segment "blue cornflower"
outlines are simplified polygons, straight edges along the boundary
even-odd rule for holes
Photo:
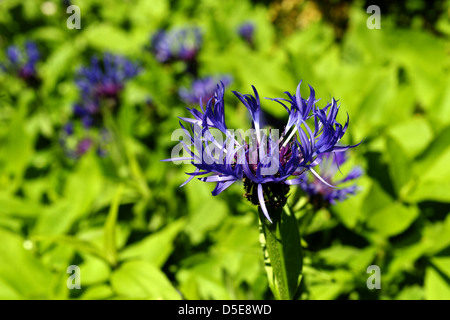
[[[88,138],[84,138],[78,142],[75,153],[77,156],[81,156],[85,154],[91,147],[93,143],[92,139]]]
[[[228,129],[225,122],[224,84],[218,85],[214,95],[207,103],[205,108],[201,103],[201,111],[188,108],[193,118],[179,118],[190,125],[191,131],[187,130],[180,121],[181,128],[189,140],[180,142],[188,153],[187,157],[174,156],[164,161],[190,161],[196,168],[182,186],[197,176],[202,181],[218,183],[212,193],[216,196],[238,180],[242,180],[246,191],[245,196],[253,203],[260,206],[267,219],[271,222],[267,207],[279,207],[286,203],[290,185],[298,185],[304,181],[302,175],[308,170],[323,183],[331,187],[313,168],[321,162],[320,154],[342,152],[357,145],[337,146],[348,127],[348,119],[343,127],[336,119],[339,107],[334,99],[323,108],[316,106],[315,93],[312,89],[307,101],[300,96],[300,82],[295,95],[288,94],[289,99],[272,99],[284,105],[289,115],[288,124],[279,136],[274,128],[268,132],[260,129],[261,109],[259,95],[256,88],[252,86],[254,95],[232,91],[249,111],[252,119],[252,128],[248,142],[241,132],[236,133]],[[310,128],[306,121],[312,118],[314,126]],[[284,102],[291,104],[289,109]]]
[[[80,119],[82,123],[85,128],[90,128],[94,123],[96,119],[101,118],[100,108],[100,104],[99,100],[96,101],[88,99],[80,103],[75,103],[73,106],[73,112],[74,116]]]
[[[105,53],[103,56],[103,62],[101,65],[97,57],[92,57],[90,66],[80,68],[76,77],[76,83],[81,92],[83,100],[97,101],[99,99],[108,98],[117,99],[124,86],[126,81],[134,77],[141,71],[137,64],[133,63],[122,56]]]
[[[63,127],[63,131],[65,134],[65,135],[69,136],[73,134],[74,132],[74,127],[72,122],[67,122]]]
[[[239,36],[244,40],[251,46],[255,45],[254,44],[254,37],[255,25],[251,22],[245,22],[239,26],[238,31]]]
[[[95,149],[98,156],[103,157],[108,155],[108,150],[111,137],[110,132],[105,128],[99,128],[88,133],[84,130],[80,131],[80,127],[76,126],[70,121],[64,124],[60,133],[59,142],[64,151],[65,155],[74,160],[78,159],[92,149]]]
[[[217,86],[218,78],[225,85],[229,85],[232,81],[232,77],[228,75],[224,75],[220,77],[215,77],[209,76],[194,80],[192,84],[190,89],[184,88],[180,88],[178,91],[180,97],[185,103],[190,104],[196,104],[200,102],[200,100],[206,102],[210,100],[214,95]]]
[[[98,130],[104,133],[103,112],[107,109],[119,106],[119,96],[125,85],[128,80],[136,76],[140,71],[139,66],[122,56],[109,53],[105,53],[101,62],[96,56],[92,57],[90,65],[81,67],[78,71],[75,80],[80,92],[80,102],[74,103],[72,109],[74,118],[78,120],[82,124],[81,129],[84,131],[92,130],[89,138],[81,138],[78,142],[75,147],[69,147],[68,139],[69,135],[66,127],[63,128],[61,143],[66,150],[66,153],[72,158],[78,158],[84,154],[93,147],[97,147],[97,154],[103,156],[107,154],[106,145],[110,142],[104,139],[105,134],[98,135]],[[72,142],[78,137],[71,136],[69,141]]]
[[[36,86],[40,83],[40,79],[37,72],[36,68],[36,64],[40,58],[40,54],[38,49],[36,43],[31,41],[27,41],[24,46],[24,50],[20,50],[20,48],[14,45],[9,46],[6,50],[6,55],[8,59],[7,63],[2,64],[2,69],[7,72],[15,74],[22,79],[31,86]]]
[[[72,159],[76,159],[80,157],[86,153],[92,146],[94,142],[91,138],[84,136],[79,138],[76,133],[76,127],[73,122],[69,121],[63,125],[62,129],[60,133],[59,142],[64,151],[65,155]]]
[[[309,196],[313,204],[317,207],[332,205],[336,204],[336,201],[342,201],[348,198],[349,195],[354,195],[358,189],[357,184],[348,185],[346,182],[352,181],[360,177],[363,173],[362,167],[356,166],[350,171],[346,176],[341,179],[336,179],[336,175],[340,168],[347,160],[347,152],[342,152],[338,153],[324,153],[319,155],[318,157],[321,161],[319,165],[319,172],[322,178],[330,184],[338,188],[333,188],[323,183],[315,177],[308,174],[304,174],[299,185]],[[339,185],[346,185],[341,187]]]
[[[162,63],[179,60],[185,61],[187,62],[195,60],[202,44],[202,35],[199,28],[193,27],[191,28],[175,29],[170,31],[160,30],[153,35],[150,42],[150,49],[153,53],[158,61]]]

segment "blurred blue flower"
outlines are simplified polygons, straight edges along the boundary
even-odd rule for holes
[[[232,81],[232,77],[228,75],[224,75],[220,77],[218,76],[209,76],[194,80],[190,88],[180,88],[178,91],[180,97],[185,103],[190,104],[199,104],[200,100],[206,102],[210,100],[214,95],[219,79],[225,86],[230,84]]]
[[[313,204],[318,207],[323,206],[334,205],[338,201],[342,201],[348,198],[349,195],[354,195],[358,189],[357,184],[346,185],[347,182],[357,179],[363,174],[362,168],[358,166],[353,167],[351,171],[346,176],[341,179],[336,179],[337,172],[341,169],[338,169],[348,160],[347,156],[348,156],[347,152],[341,152],[339,153],[324,153],[319,155],[318,158],[320,161],[319,168],[319,172],[322,178],[336,188],[333,188],[323,183],[313,175],[307,174],[302,175],[299,185],[309,196]],[[341,187],[340,185],[345,185]]]
[[[70,122],[66,123],[63,127],[63,131],[66,135],[70,136],[71,135],[74,133],[74,127],[72,122]]]
[[[85,128],[90,128],[94,123],[95,118],[99,118],[101,116],[100,113],[100,108],[99,103],[100,102],[88,99],[82,103],[75,103],[73,106],[73,115],[81,120],[82,123]]]
[[[190,62],[189,61],[195,60],[202,44],[202,35],[199,28],[192,27],[190,28],[175,29],[170,31],[160,30],[151,37],[150,46],[151,51],[159,62],[164,63],[179,60]]]
[[[111,133],[105,128],[96,128],[92,131],[87,131],[88,128],[83,125],[84,129],[77,126],[71,121],[68,121],[62,128],[59,138],[59,142],[64,151],[65,155],[74,160],[78,159],[88,152],[91,149],[95,149],[97,156],[104,157],[110,153],[108,151],[111,140]]]
[[[74,120],[78,120],[81,125],[76,127],[84,133],[74,134],[73,126],[72,122],[63,127],[62,134],[60,141],[69,157],[76,159],[83,155],[91,148],[95,147],[99,156],[105,156],[107,153],[107,145],[110,139],[105,139],[106,136],[104,126],[103,115],[104,108],[108,108],[112,107],[114,112],[119,104],[119,96],[125,85],[128,80],[136,76],[140,71],[140,67],[122,56],[105,52],[101,61],[95,56],[91,58],[91,62],[89,66],[84,66],[79,69],[76,76],[75,82],[80,91],[80,102],[74,103],[72,109],[72,113]],[[78,141],[74,147],[74,143],[68,143],[68,140],[73,141]],[[89,138],[85,138],[86,132],[89,132]],[[106,103],[105,107],[102,104]]]
[[[59,138],[59,142],[66,156],[72,159],[78,159],[88,151],[92,146],[94,141],[90,138],[86,137],[84,133],[82,137],[79,137],[76,131],[77,128],[72,121],[70,121],[63,125]]]
[[[97,101],[103,98],[110,98],[117,99],[124,86],[126,81],[134,77],[141,71],[137,64],[133,63],[122,56],[105,53],[103,57],[102,65],[96,56],[92,57],[90,66],[86,67],[81,67],[78,71],[75,81],[82,94],[82,99],[85,100]]]
[[[113,102],[115,107],[119,102],[119,95],[128,80],[136,76],[140,71],[139,66],[131,62],[124,57],[119,55],[113,55],[109,53],[104,53],[102,64],[96,56],[92,57],[90,66],[84,66],[79,69],[75,80],[76,84],[79,88],[82,102],[75,103],[73,107],[73,112],[74,116],[80,119],[85,128],[89,128],[94,125],[101,116],[101,107],[102,101],[108,100]]]
[[[251,22],[246,22],[242,24],[241,24],[238,29],[238,33],[241,38],[246,41],[249,45],[253,47],[254,45],[254,39],[255,25]]]
[[[6,72],[14,74],[25,81],[28,85],[32,86],[36,86],[40,84],[40,79],[36,69],[36,63],[40,60],[40,55],[39,51],[35,42],[31,41],[27,41],[24,46],[24,50],[22,50],[18,47],[14,45],[9,46],[6,50],[7,61],[2,64],[2,69]]]
[[[93,141],[89,138],[83,138],[78,142],[75,153],[77,157],[78,156],[81,156],[85,154],[91,147],[93,145]]]
[[[175,153],[172,158],[163,161],[189,161],[196,168],[194,172],[187,174],[191,176],[182,186],[195,177],[202,176],[199,180],[218,183],[212,193],[215,197],[238,180],[243,180],[247,198],[253,203],[260,206],[267,219],[271,221],[267,208],[283,206],[286,202],[290,185],[300,184],[304,181],[302,175],[308,170],[323,183],[332,187],[313,168],[320,163],[320,154],[342,152],[357,145],[341,146],[337,145],[344,134],[348,125],[348,119],[343,127],[336,119],[339,108],[334,99],[322,109],[316,106],[315,94],[313,88],[307,101],[300,96],[300,82],[295,95],[288,94],[289,99],[272,99],[286,107],[289,115],[288,124],[279,136],[276,129],[265,131],[260,128],[261,109],[259,95],[256,88],[252,86],[254,95],[233,92],[248,110],[252,119],[252,129],[248,141],[240,134],[228,129],[225,122],[225,114],[224,97],[225,87],[223,83],[218,85],[213,97],[208,101],[205,108],[201,103],[201,110],[187,108],[194,118],[179,118],[190,125],[191,131],[187,130],[180,122],[181,127],[189,141],[180,141],[189,156],[180,157]],[[310,128],[306,121],[313,118],[314,128]],[[283,103],[290,102],[290,109]]]

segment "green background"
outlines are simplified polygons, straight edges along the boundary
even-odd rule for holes
[[[381,29],[369,29],[366,23],[369,15],[365,1],[197,1],[142,0],[116,1],[85,0],[71,1],[81,9],[81,30],[66,28],[67,8],[63,1],[4,0],[0,2],[0,61],[6,60],[6,47],[30,39],[37,43],[42,55],[37,67],[43,83],[39,89],[30,88],[12,74],[0,73],[0,299],[274,299],[268,287],[259,241],[257,208],[244,200],[242,184],[235,184],[217,197],[210,195],[215,185],[193,180],[183,188],[179,187],[193,167],[165,162],[175,144],[170,135],[179,127],[177,116],[189,116],[176,91],[192,82],[190,76],[181,74],[183,64],[160,65],[146,48],[151,35],[163,27],[199,26],[203,33],[203,44],[199,56],[199,75],[232,74],[233,80],[226,93],[226,116],[228,128],[247,128],[251,125],[247,112],[229,90],[250,93],[253,84],[262,97],[282,97],[285,90],[293,93],[301,79],[303,98],[309,95],[308,83],[313,86],[322,107],[334,96],[341,104],[339,119],[345,121],[347,112],[351,121],[343,143],[364,142],[350,152],[350,162],[341,170],[347,173],[352,164],[364,167],[365,175],[357,181],[362,190],[348,200],[314,213],[297,212],[305,257],[301,299],[450,299],[450,142],[450,1],[437,1],[432,6],[423,1],[381,2]],[[90,56],[108,51],[124,55],[142,65],[144,71],[126,84],[116,119],[121,147],[103,159],[91,151],[76,162],[64,156],[58,141],[62,126],[69,120],[79,93],[73,79],[77,69],[89,62]],[[254,51],[235,31],[246,20],[256,24]],[[285,122],[288,116],[279,104],[263,99],[262,107],[268,116]],[[381,290],[367,288],[369,265],[380,266]],[[79,265],[81,289],[67,289],[69,265]],[[298,191],[292,187],[289,202],[295,210]],[[149,96],[155,102],[151,105],[144,103]]]

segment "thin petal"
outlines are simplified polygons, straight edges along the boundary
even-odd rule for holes
[[[179,157],[175,158],[165,159],[159,160],[164,162],[173,161],[178,161],[191,160],[192,162],[193,158],[191,157]]]
[[[198,179],[205,182],[223,182],[232,180],[235,181],[236,179],[236,177],[227,175],[213,175],[211,176],[199,178]]]
[[[199,171],[198,167],[193,173],[190,174],[192,174],[184,183],[179,186],[180,188],[187,184],[190,181],[194,178],[195,174],[199,172]]]
[[[258,184],[258,188],[257,193],[258,191],[258,197],[260,204],[262,210],[265,216],[270,222],[271,223],[273,223],[272,220],[271,220],[266,207],[265,204],[262,187],[262,184]]]
[[[323,179],[319,174],[315,172],[313,168],[310,168],[310,170],[314,175],[316,177],[323,183],[329,187],[333,188],[337,188],[336,187],[330,184]]]
[[[221,182],[217,183],[216,188],[212,191],[212,195],[215,196],[219,194],[229,187],[230,186],[237,180],[235,178],[234,180],[223,182]]]

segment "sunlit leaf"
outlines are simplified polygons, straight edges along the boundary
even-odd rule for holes
[[[117,295],[133,299],[165,299],[172,300],[180,299],[180,295],[175,289],[162,271],[150,262],[137,260],[135,261],[126,262],[122,265],[112,274],[111,279],[112,288]]]

